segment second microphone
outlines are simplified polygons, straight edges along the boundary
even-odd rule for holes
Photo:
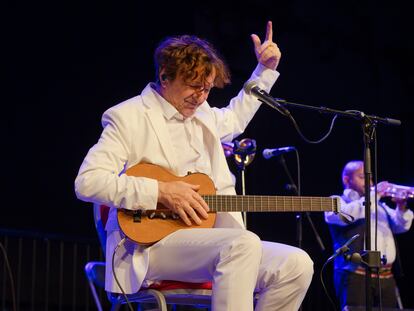
[[[262,154],[265,159],[269,159],[275,156],[281,155],[281,154],[293,151],[297,150],[296,149],[296,148],[292,146],[288,146],[286,147],[277,148],[271,149],[264,149]]]

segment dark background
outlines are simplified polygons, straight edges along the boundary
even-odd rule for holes
[[[209,1],[197,2],[142,3],[137,1],[113,1],[104,3],[42,2],[37,3],[6,2],[0,14],[4,23],[2,41],[3,59],[7,82],[2,96],[3,170],[3,205],[0,226],[4,228],[91,237],[95,236],[91,205],[75,198],[73,183],[80,165],[89,148],[96,142],[101,131],[100,117],[107,108],[140,93],[147,83],[154,79],[152,54],[159,41],[169,35],[194,34],[207,39],[215,45],[227,61],[233,76],[231,85],[223,90],[214,90],[209,97],[210,104],[221,107],[240,89],[257,64],[249,34],[255,33],[264,39],[266,20],[273,20],[274,38],[283,53],[278,70],[282,74],[272,91],[273,96],[308,105],[344,110],[353,109],[367,113],[402,120],[400,127],[377,125],[378,179],[414,187],[414,149],[413,145],[414,115],[411,92],[414,86],[412,75],[414,71],[411,13],[407,2],[399,1],[258,1],[248,4],[228,4]],[[240,139],[248,137],[256,140],[258,149],[255,159],[246,169],[246,194],[290,194],[283,188],[289,179],[276,157],[266,161],[261,155],[263,149],[295,145],[300,155],[302,195],[327,196],[341,192],[341,169],[347,161],[364,157],[361,124],[356,119],[338,118],[331,135],[321,144],[308,144],[302,140],[289,120],[264,104]],[[295,214],[249,214],[249,228],[264,239],[296,245]],[[311,216],[327,250],[321,250],[306,218],[303,224],[303,247],[314,259],[317,272],[308,296],[325,299],[319,285],[319,268],[332,252],[330,236],[322,214],[316,213]],[[306,110],[290,109],[307,138],[318,139],[328,131],[332,116]],[[398,236],[406,276],[399,281],[405,307],[414,307],[414,299],[408,281],[414,276],[413,259],[410,249],[414,232]],[[284,156],[292,175],[296,178],[296,159],[293,152]],[[233,158],[229,158],[229,163],[236,174]]]

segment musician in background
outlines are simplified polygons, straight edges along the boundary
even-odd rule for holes
[[[379,200],[385,193],[387,182],[382,182],[377,186],[378,214],[377,249],[375,245],[375,200],[374,191],[371,192],[371,241],[373,250],[378,250],[386,262],[380,269],[380,276],[382,303],[382,307],[397,307],[396,282],[391,268],[396,258],[396,246],[393,233],[403,233],[410,229],[413,218],[413,212],[407,208],[407,203],[405,199],[395,198],[396,209],[391,208]],[[339,248],[355,234],[360,234],[359,238],[350,245],[351,252],[361,252],[364,248],[365,217],[364,194],[364,163],[360,161],[351,161],[345,165],[342,174],[342,180],[344,188],[343,194],[339,196],[341,200],[341,211],[354,217],[355,221],[348,225],[340,219],[339,215],[332,212],[325,212],[325,220],[329,226],[335,249]],[[340,302],[341,310],[346,306],[365,306],[365,267],[345,260],[344,256],[337,256],[334,263],[334,283],[337,295]],[[373,306],[378,306],[379,295],[377,274],[373,274],[372,287],[372,296]]]
[[[230,82],[230,74],[224,62],[215,49],[206,41],[193,36],[185,35],[164,39],[155,51],[156,82],[148,84],[141,94],[109,109],[103,114],[102,123],[104,128],[99,141],[88,151],[75,182],[76,195],[82,200],[106,205],[110,207],[109,219],[106,226],[107,238],[106,291],[121,293],[114,279],[110,261],[115,248],[123,237],[117,222],[117,209],[138,210],[153,210],[159,202],[178,215],[186,225],[200,224],[201,220],[207,218],[209,208],[197,191],[200,186],[178,181],[163,182],[152,179],[124,175],[125,170],[141,162],[151,163],[168,169],[176,175],[183,176],[190,172],[206,173],[214,181],[218,194],[235,194],[234,184],[222,148],[221,141],[229,142],[243,131],[261,104],[257,99],[243,90],[223,109],[211,108],[206,100],[213,87],[221,88]],[[128,240],[117,251],[115,259],[115,272],[125,292],[132,293],[157,281],[164,280],[174,280],[188,282],[200,282],[213,281],[212,309],[233,311],[253,310],[253,293],[258,292],[260,296],[256,304],[256,310],[297,310],[305,296],[313,275],[313,262],[305,252],[300,249],[286,245],[262,241],[253,233],[244,228],[240,213],[218,213],[215,228],[178,230],[151,246],[138,245]],[[250,79],[255,79],[260,87],[269,91],[279,75],[276,69],[282,54],[272,39],[272,23],[268,21],[265,39],[262,43],[257,35],[251,35],[258,64]]]

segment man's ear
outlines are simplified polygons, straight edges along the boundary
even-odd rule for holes
[[[160,82],[165,82],[167,79],[167,74],[166,76],[165,70],[164,68],[160,68],[158,75],[159,75],[158,78]]]
[[[348,187],[349,185],[349,176],[345,175],[345,177],[344,175],[342,181],[345,187]]]
[[[166,84],[168,79],[167,75],[164,70],[163,68],[161,71],[160,69],[159,76],[159,81],[160,85],[164,88],[166,87]]]

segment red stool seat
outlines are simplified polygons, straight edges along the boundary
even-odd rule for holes
[[[152,289],[156,289],[161,291],[166,290],[187,289],[200,289],[211,290],[212,288],[212,282],[196,283],[186,282],[176,281],[164,280],[150,285],[148,288]]]

